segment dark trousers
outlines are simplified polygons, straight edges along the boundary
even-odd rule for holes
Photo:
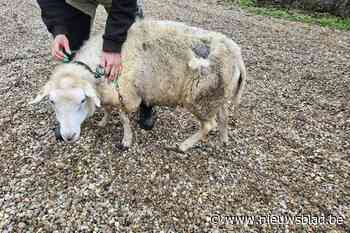
[[[67,35],[69,42],[71,50],[77,50],[82,46],[83,42],[89,39],[90,32],[91,28],[91,20],[93,20],[90,16],[77,9],[75,9],[70,21],[67,26]]]

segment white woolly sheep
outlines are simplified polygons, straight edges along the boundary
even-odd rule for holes
[[[44,97],[48,95],[54,106],[57,119],[60,124],[60,131],[65,141],[72,142],[78,140],[80,133],[80,126],[86,117],[93,114],[96,106],[103,105],[107,111],[100,125],[106,124],[108,112],[115,108],[120,110],[120,114],[124,129],[123,146],[128,147],[132,144],[132,133],[127,114],[137,110],[142,101],[147,105],[170,106],[181,106],[188,110],[200,121],[201,127],[199,131],[180,144],[179,149],[185,151],[201,140],[206,138],[209,131],[215,127],[215,117],[217,117],[221,142],[227,143],[228,139],[227,124],[227,106],[230,100],[237,108],[246,80],[246,73],[239,46],[223,34],[204,30],[177,22],[165,21],[142,20],[135,23],[128,32],[128,37],[122,48],[122,59],[123,69],[118,81],[117,88],[105,80],[97,80],[87,68],[81,65],[73,63],[58,66],[44,87],[33,101],[34,104],[38,102]],[[90,39],[81,49],[74,59],[86,64],[93,70],[98,66],[102,47],[101,34]]]

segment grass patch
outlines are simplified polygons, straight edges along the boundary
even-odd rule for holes
[[[327,14],[310,14],[309,12],[279,8],[271,7],[257,7],[255,0],[239,0],[239,6],[244,9],[245,9],[249,12],[259,15],[268,16],[276,18],[280,18],[285,19],[292,21],[305,22],[303,23],[316,24],[325,27],[334,28],[342,30],[350,30],[350,18],[342,18],[334,16]],[[229,2],[233,2],[233,0],[228,0]]]

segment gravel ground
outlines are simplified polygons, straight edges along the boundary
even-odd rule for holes
[[[203,143],[183,155],[165,149],[189,136],[198,127],[190,114],[177,109],[160,108],[156,128],[150,132],[142,131],[134,122],[135,142],[129,151],[120,151],[116,146],[122,136],[122,129],[118,117],[105,128],[99,128],[96,124],[102,114],[97,114],[85,124],[80,142],[74,145],[66,145],[56,142],[51,131],[55,123],[52,112],[47,103],[31,107],[27,103],[45,82],[55,64],[49,56],[50,37],[40,19],[40,12],[34,0],[14,0],[0,2],[1,33],[0,38],[0,193],[0,232],[214,232],[350,232],[350,133],[350,79],[350,33],[297,23],[251,15],[213,0],[191,1],[178,0],[162,1],[150,0],[146,2],[146,14],[154,18],[169,19],[180,21],[225,33],[241,45],[249,76],[249,80],[240,109],[235,116],[231,110],[230,118],[229,145],[224,148],[216,146],[218,132],[211,133],[209,143]],[[337,216],[344,224],[302,225],[234,224],[222,218],[220,224],[215,224],[213,216],[219,215],[223,217],[234,215],[265,216],[271,214],[281,216],[294,215]],[[100,11],[96,23],[97,30],[103,28],[104,13]]]

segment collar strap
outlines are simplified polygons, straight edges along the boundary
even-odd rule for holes
[[[72,63],[83,66],[86,69],[91,73],[93,74],[96,79],[100,79],[101,78],[105,75],[105,71],[103,67],[99,65],[96,69],[95,73],[88,65],[83,62],[79,61],[73,61],[73,59],[76,53],[74,52],[73,52],[70,54],[63,49],[64,56],[63,63]]]
[[[93,70],[86,64],[80,61],[74,61],[70,63],[76,64],[82,66],[86,69],[91,73],[94,74]]]
[[[74,61],[70,63],[76,64],[82,66],[92,74],[93,74],[96,79],[101,79],[105,74],[104,68],[100,66],[97,67],[95,73],[86,63],[79,61]]]
[[[76,64],[82,66],[86,69],[92,74],[93,74],[96,79],[101,79],[105,74],[104,68],[100,66],[97,67],[95,72],[86,64],[84,62],[78,61],[74,61],[71,63]]]
[[[71,54],[67,52],[67,51],[63,49],[62,52],[64,53],[63,62],[64,63],[66,64],[71,62],[72,63],[83,66],[86,69],[92,74],[94,75],[96,79],[98,79],[102,78],[105,74],[104,68],[102,66],[98,66],[95,73],[88,65],[81,61],[73,61],[74,55],[75,57],[76,52],[72,52]]]

